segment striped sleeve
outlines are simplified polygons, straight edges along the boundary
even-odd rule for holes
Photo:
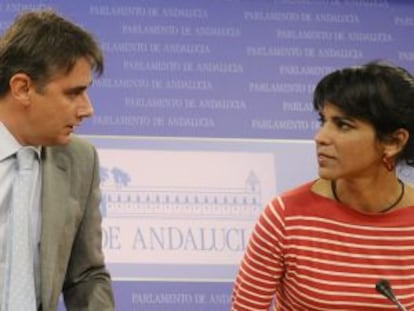
[[[278,197],[267,205],[256,224],[249,241],[236,278],[232,296],[232,311],[251,311],[268,310],[277,291],[280,284],[280,280],[283,273],[283,259],[284,249],[283,245],[284,237],[284,222],[283,215],[284,208],[282,200]]]

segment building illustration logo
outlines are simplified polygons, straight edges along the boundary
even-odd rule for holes
[[[133,181],[127,171],[119,167],[100,167],[102,196],[101,209],[103,217],[110,218],[144,218],[193,219],[216,219],[249,220],[257,217],[263,206],[261,191],[261,184],[259,179],[252,169],[246,178],[244,184],[238,187],[221,187],[217,188],[207,187],[199,187],[191,185],[185,186],[133,186]]]

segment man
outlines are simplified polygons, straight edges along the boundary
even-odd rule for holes
[[[11,309],[11,290],[7,281],[11,278],[9,270],[10,244],[10,219],[13,212],[12,185],[16,175],[16,151],[30,145],[38,154],[38,171],[34,178],[34,188],[29,212],[32,253],[33,289],[35,300],[34,310],[55,311],[62,292],[67,310],[114,310],[113,296],[109,274],[105,267],[101,243],[101,217],[99,209],[100,196],[99,185],[99,165],[96,151],[92,145],[71,135],[83,119],[92,116],[93,108],[86,90],[91,85],[94,71],[99,76],[103,71],[103,59],[102,52],[93,37],[78,26],[50,11],[23,12],[0,38],[0,304],[6,311]],[[21,299],[30,293],[21,292],[16,295]]]

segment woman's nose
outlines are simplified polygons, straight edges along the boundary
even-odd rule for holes
[[[330,139],[329,136],[329,132],[326,124],[322,124],[315,134],[314,139],[317,144],[324,144],[329,143]]]

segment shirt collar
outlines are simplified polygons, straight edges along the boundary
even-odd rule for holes
[[[2,122],[0,122],[0,160],[1,161],[11,156],[17,152],[23,146],[16,140],[12,134]],[[40,154],[41,148],[40,146],[33,146],[40,159]]]

